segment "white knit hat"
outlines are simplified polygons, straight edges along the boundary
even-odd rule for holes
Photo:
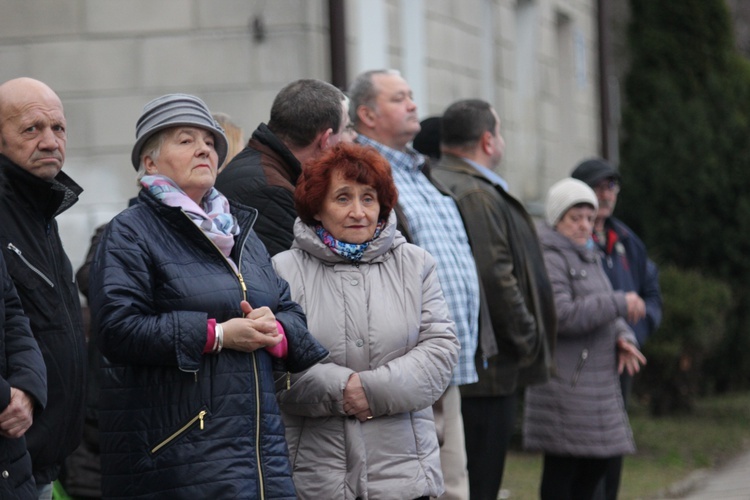
[[[595,193],[585,182],[569,177],[561,180],[552,185],[548,192],[545,210],[546,221],[552,228],[556,225],[569,209],[575,205],[582,203],[586,203],[592,205],[595,211],[598,210],[598,201]]]

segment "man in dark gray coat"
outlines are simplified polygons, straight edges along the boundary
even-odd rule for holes
[[[463,417],[466,442],[471,500],[493,500],[497,498],[503,475],[505,455],[514,429],[518,386],[546,382],[552,363],[552,353],[556,330],[556,317],[550,284],[546,272],[533,221],[520,202],[507,192],[507,182],[491,170],[501,162],[505,144],[500,132],[500,121],[495,110],[485,101],[473,99],[459,101],[449,106],[442,117],[441,134],[442,155],[433,175],[454,193],[469,236],[478,271],[490,311],[490,320],[499,352],[490,358],[478,348],[476,359],[479,382],[461,387]]]

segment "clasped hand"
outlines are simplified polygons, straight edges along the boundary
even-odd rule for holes
[[[246,352],[252,352],[258,349],[277,345],[282,341],[283,337],[278,331],[275,315],[267,306],[253,309],[248,302],[243,300],[241,306],[244,317],[231,319],[221,324],[224,331],[224,348]]]
[[[11,387],[11,397],[9,405],[0,414],[0,436],[8,438],[18,438],[24,435],[32,424],[33,420],[33,403],[30,397],[23,391],[17,388]]]
[[[641,297],[635,292],[626,292],[625,296],[627,307],[627,321],[632,325],[634,325],[646,316],[646,310],[645,303]]]
[[[371,419],[373,416],[369,406],[361,380],[358,374],[354,373],[349,378],[346,386],[343,392],[343,410],[347,415],[355,417],[361,422]]]

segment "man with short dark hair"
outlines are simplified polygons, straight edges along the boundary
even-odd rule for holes
[[[554,361],[553,352],[557,323],[552,291],[533,221],[520,202],[509,193],[507,182],[492,170],[500,164],[506,146],[500,131],[500,119],[489,103],[474,98],[455,102],[446,109],[441,120],[441,159],[432,174],[453,192],[464,220],[489,310],[489,323],[498,347],[497,355],[491,356],[479,349],[475,357],[479,382],[460,386],[468,462],[471,500],[496,500],[501,485],[506,454],[515,426],[518,389],[523,386],[547,381]]]
[[[293,225],[296,218],[293,195],[297,180],[302,171],[302,165],[308,160],[316,158],[325,149],[339,142],[348,124],[344,93],[327,82],[313,79],[301,79],[288,84],[275,97],[271,109],[268,124],[261,123],[253,133],[246,147],[231,160],[217,178],[215,187],[229,199],[257,209],[259,213],[254,229],[265,245],[271,256],[290,248],[293,240]]]
[[[80,302],[71,264],[63,248],[55,217],[75,203],[83,190],[62,171],[67,137],[66,122],[62,104],[55,92],[42,82],[29,78],[17,78],[0,85],[0,167],[7,181],[5,194],[0,199],[0,243],[9,272],[14,282],[24,310],[30,321],[31,330],[41,349],[47,369],[48,383],[48,401],[45,410],[36,417],[26,436],[40,499],[51,499],[53,482],[57,478],[63,461],[80,443],[83,428],[86,354]]]
[[[645,316],[641,314],[642,319],[631,325],[641,349],[648,338],[660,325],[662,313],[662,301],[658,278],[658,270],[656,264],[648,258],[645,245],[631,229],[613,215],[620,189],[620,175],[610,163],[600,158],[590,158],[579,163],[572,172],[571,176],[588,184],[596,193],[599,206],[594,224],[593,239],[602,258],[603,267],[614,289],[627,292],[635,291],[642,299]],[[618,494],[622,465],[622,457],[611,462],[605,478],[604,485],[597,493],[597,498],[616,499]],[[620,378],[623,399],[627,406],[632,385],[632,378],[625,370]]]

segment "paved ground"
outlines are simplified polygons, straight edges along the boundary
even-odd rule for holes
[[[677,498],[687,500],[750,500],[750,453],[746,453],[720,468],[714,471],[700,472],[682,483],[674,486],[664,498]]]

